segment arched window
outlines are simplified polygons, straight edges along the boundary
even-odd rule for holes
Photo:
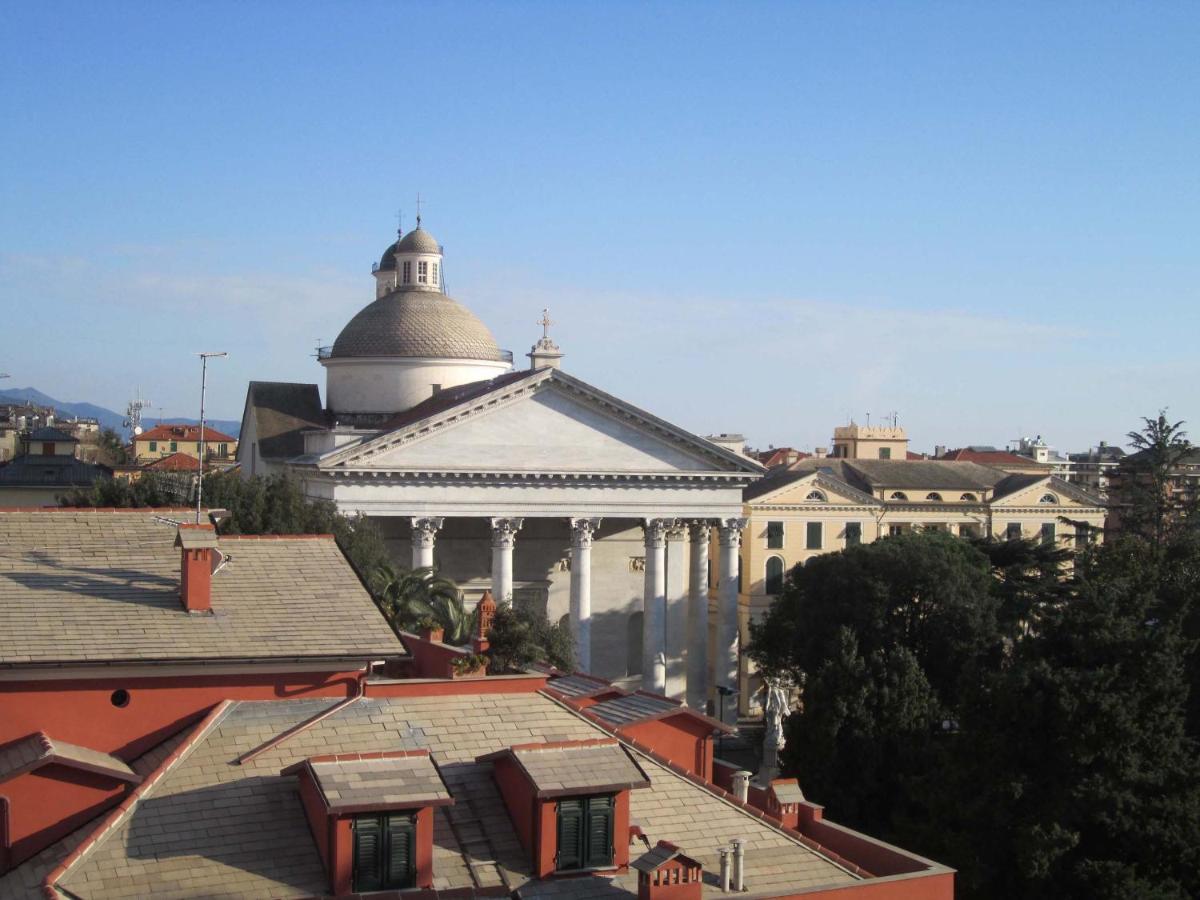
[[[627,624],[627,675],[632,676],[643,674],[643,627],[644,613],[639,611],[630,614]]]
[[[891,494],[890,499],[897,501],[907,501],[908,499],[907,495],[903,492],[897,491]]]
[[[812,490],[806,497],[806,501],[822,502],[826,502],[827,498],[825,494],[818,490]]]
[[[769,595],[777,595],[782,593],[784,580],[784,560],[777,556],[772,556],[766,561],[765,574],[765,593]]]
[[[1040,498],[1039,503],[1044,504],[1051,505],[1059,503],[1056,495],[1052,493],[1046,493]]]
[[[935,492],[931,492],[926,495],[926,501],[935,502],[942,502],[943,499],[940,493]]]
[[[961,495],[960,501],[965,502],[977,502],[977,498],[975,494],[969,493],[965,493]]]

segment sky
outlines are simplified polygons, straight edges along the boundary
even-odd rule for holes
[[[566,371],[696,433],[743,432],[752,446],[827,446],[833,426],[896,414],[917,448],[1004,443],[1031,434],[1069,452],[1122,437],[1163,406],[1200,440],[1200,11],[1196,3],[610,3],[6,3],[0,38],[0,350],[1,388],[33,386],[64,401],[88,400],[121,411],[138,389],[169,417],[198,414],[200,350],[230,353],[210,366],[208,415],[239,419],[249,380],[325,382],[312,353],[375,296],[370,267],[422,202],[424,226],[444,244],[447,292],[471,308],[523,362],[548,307]]]

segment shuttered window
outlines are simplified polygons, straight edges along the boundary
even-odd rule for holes
[[[846,547],[859,546],[862,541],[862,524],[858,522],[848,522],[846,525],[845,533]]]
[[[591,797],[564,799],[558,803],[558,850],[556,865],[557,870],[567,870],[611,867],[614,859],[613,835],[615,799],[611,796],[595,796]]]
[[[767,524],[767,545],[768,549],[782,549],[784,540],[784,523],[781,521],[769,521]]]
[[[357,816],[354,821],[353,878],[355,892],[406,888],[414,886],[415,878],[414,852],[415,832],[414,818],[406,813]]]

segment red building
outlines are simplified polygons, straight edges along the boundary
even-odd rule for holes
[[[952,871],[824,820],[791,780],[732,794],[729,767],[712,757],[712,737],[721,725],[665,697],[624,691],[589,676],[545,672],[457,679],[445,660],[473,652],[390,630],[332,540],[324,537],[219,538],[208,525],[175,525],[185,511],[0,511],[0,864],[0,897],[298,897],[363,895],[574,897],[594,894],[663,897],[721,894],[721,858],[751,896],[899,900],[952,897]]]

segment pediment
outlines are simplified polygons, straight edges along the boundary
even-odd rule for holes
[[[490,394],[379,436],[357,446],[329,454],[319,462],[320,468],[384,471],[527,472],[690,474],[721,472],[751,476],[762,470],[754,462],[739,457],[610,397],[574,379],[549,369]]]
[[[775,491],[758,496],[751,501],[754,505],[766,506],[821,507],[844,505],[861,506],[865,504],[879,504],[877,499],[848,485],[836,478],[815,471],[803,477],[785,484]],[[813,493],[819,493],[824,499],[809,499]]]
[[[1057,477],[1049,476],[1034,483],[993,501],[991,505],[995,508],[1029,507],[1034,506],[1051,511],[1055,509],[1070,509],[1103,507],[1103,502],[1077,487]],[[1047,495],[1052,495],[1057,499],[1056,503],[1041,503],[1041,499]]]

